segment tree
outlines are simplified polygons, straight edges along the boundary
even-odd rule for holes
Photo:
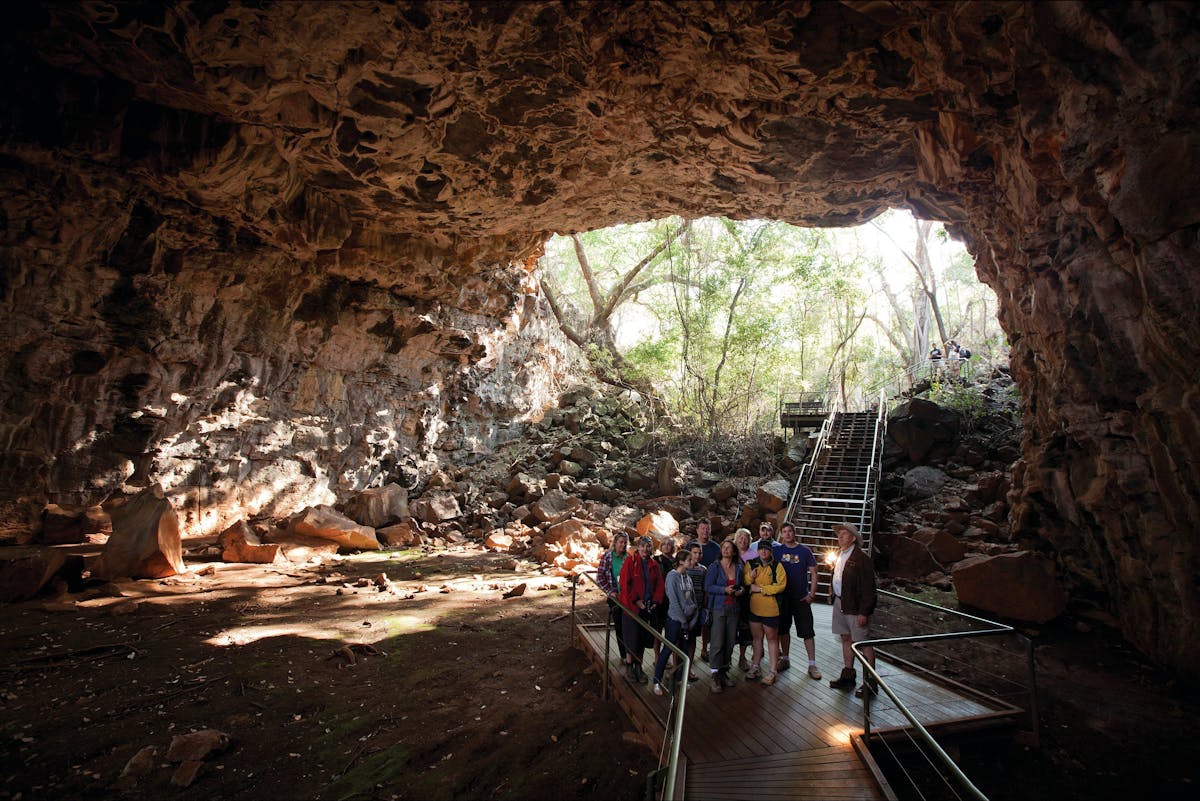
[[[629,364],[617,348],[613,324],[614,316],[620,307],[663,279],[655,268],[661,261],[662,256],[680,236],[690,228],[691,222],[685,220],[668,228],[630,268],[622,269],[610,251],[604,263],[594,266],[582,235],[576,233],[569,236],[579,274],[586,289],[590,310],[582,314],[577,306],[569,312],[560,298],[553,273],[544,272],[540,281],[541,288],[564,335],[584,351],[598,377],[611,384],[635,388],[653,398],[656,394],[644,379],[634,374]]]

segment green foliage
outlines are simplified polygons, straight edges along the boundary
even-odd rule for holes
[[[913,359],[910,331],[918,324],[911,300],[921,288],[907,262],[898,262],[907,285],[893,285],[895,303],[885,304],[870,283],[885,276],[885,259],[897,259],[850,231],[798,228],[780,222],[710,218],[695,220],[681,232],[681,219],[667,219],[588,232],[577,238],[555,237],[547,243],[540,270],[557,295],[566,322],[580,329],[592,324],[587,351],[596,372],[641,381],[661,396],[674,416],[700,435],[747,434],[777,427],[777,399],[805,392],[845,392],[853,405],[870,386],[887,383]],[[975,278],[972,259],[961,251],[939,269],[937,291],[949,331],[985,359],[998,347],[993,300]],[[594,294],[604,296],[627,286],[611,319],[597,318]],[[971,412],[974,403],[957,387],[938,388],[959,411]],[[594,282],[590,293],[577,248],[583,248]],[[944,228],[933,226],[931,239],[949,246]]]
[[[989,413],[989,403],[983,392],[983,387],[978,384],[960,384],[951,382],[941,383],[935,382],[930,391],[930,400],[941,406],[950,408],[958,412],[965,433],[971,433],[981,428]]]

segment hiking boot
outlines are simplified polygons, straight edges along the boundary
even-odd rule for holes
[[[829,682],[831,688],[842,690],[849,690],[854,688],[856,683],[856,672],[854,668],[843,668],[838,678]]]
[[[781,656],[778,661],[777,666],[777,671],[780,672],[787,670],[790,666],[790,662],[788,656]]]
[[[821,681],[822,675],[818,668],[814,665],[810,665],[807,672],[809,677],[815,680]]]

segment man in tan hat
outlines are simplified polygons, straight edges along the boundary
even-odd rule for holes
[[[852,523],[838,523],[831,528],[838,538],[839,551],[832,581],[834,604],[832,619],[832,631],[841,638],[844,667],[838,678],[830,682],[831,688],[847,690],[856,685],[856,672],[851,644],[870,639],[870,617],[876,607],[876,590],[872,559],[859,548],[859,532]],[[860,697],[865,693],[875,693],[875,682],[867,677],[855,693]],[[861,649],[863,656],[871,666],[875,665],[874,649],[868,646]]]

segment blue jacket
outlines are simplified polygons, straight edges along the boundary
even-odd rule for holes
[[[708,567],[705,578],[704,588],[707,599],[707,607],[711,610],[715,610],[724,604],[725,597],[734,597],[725,595],[726,579],[719,560]],[[742,567],[738,564],[735,568],[735,587],[743,585]]]

